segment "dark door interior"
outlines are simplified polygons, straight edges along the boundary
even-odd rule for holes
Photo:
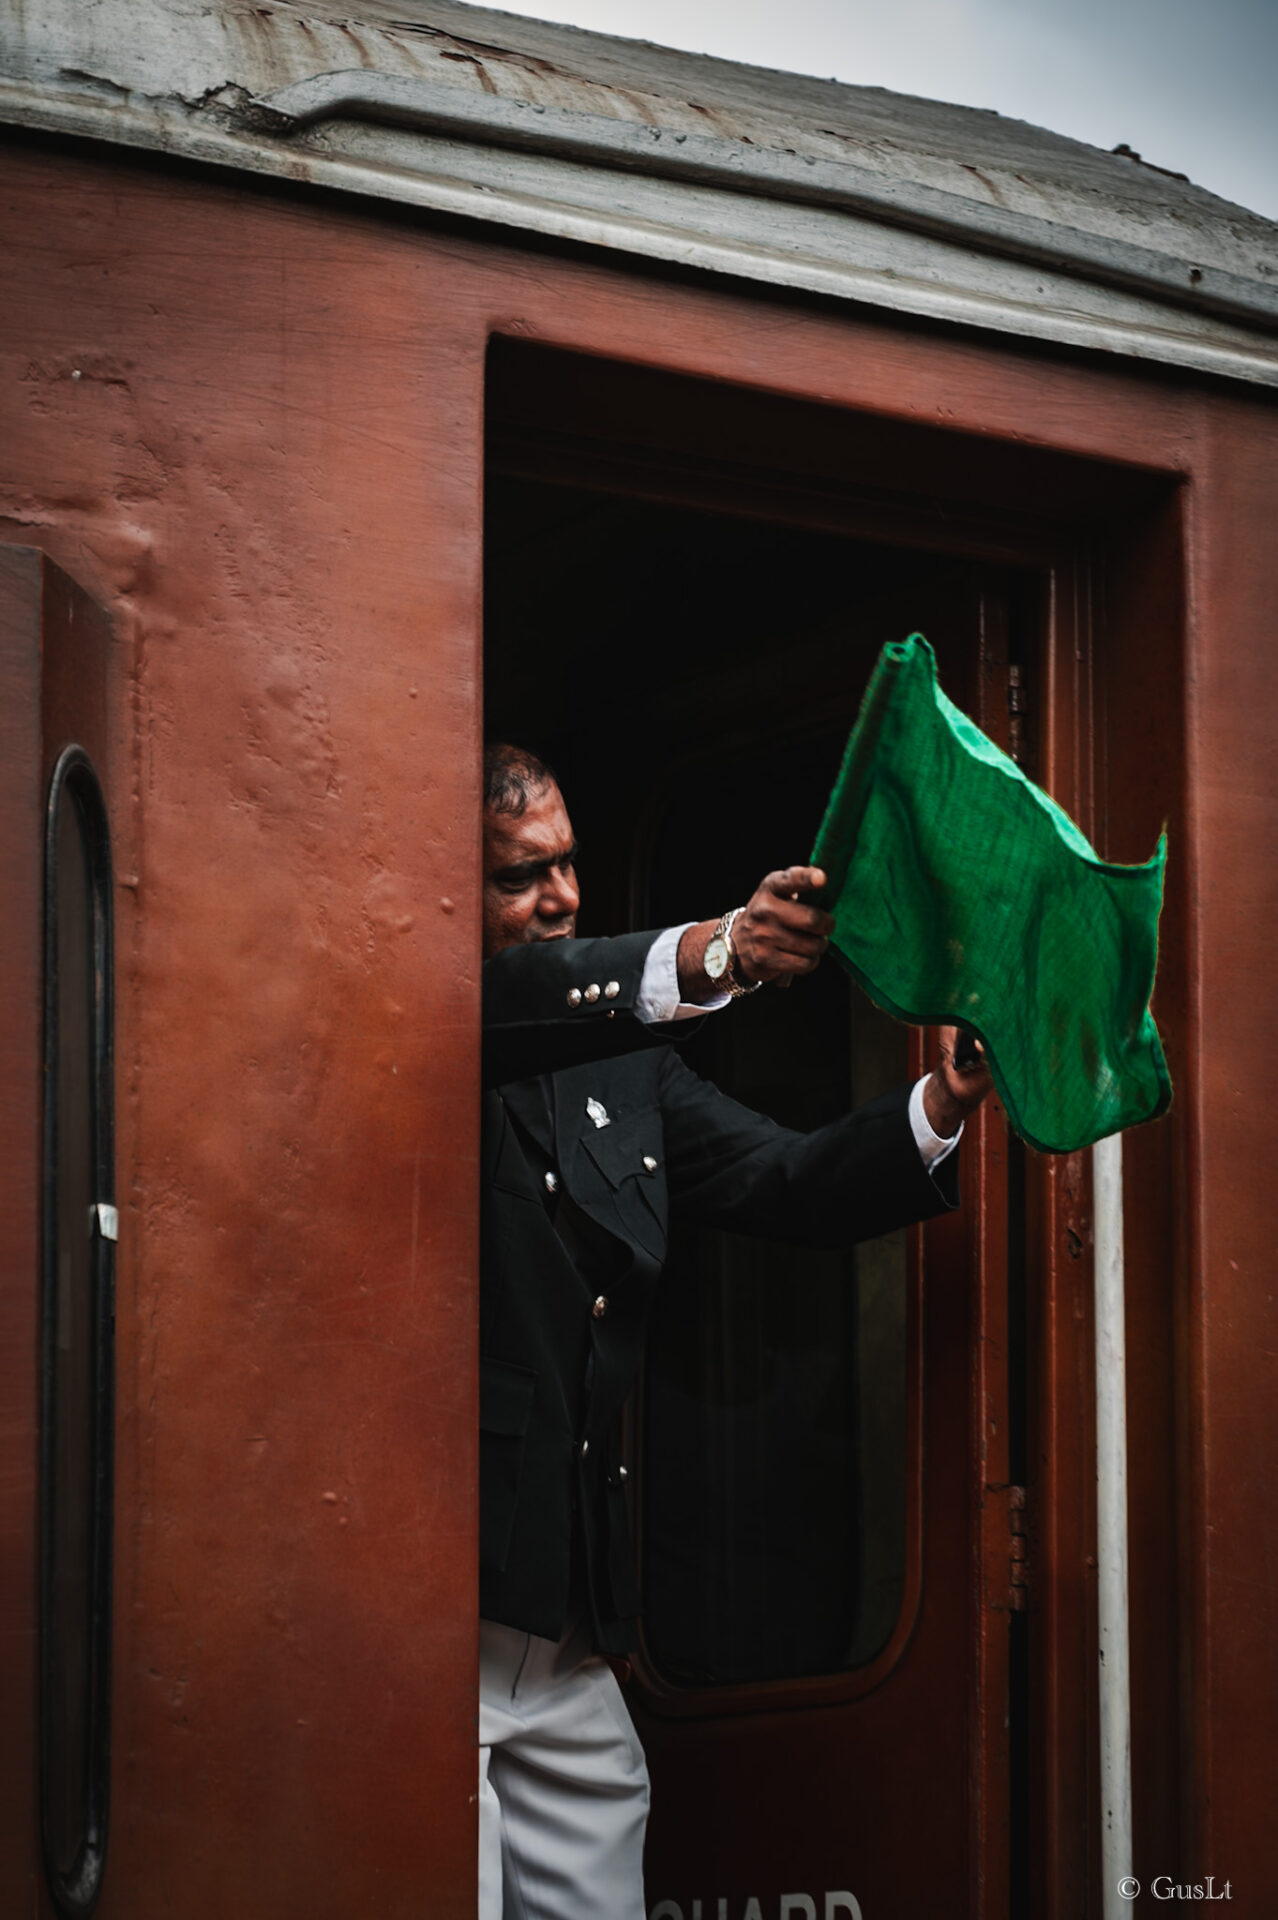
[[[652,1920],[759,1920],[775,1914],[968,1911],[981,1793],[1007,1794],[1008,1661],[974,1670],[981,1607],[970,1578],[982,1519],[970,1442],[980,1315],[976,1236],[955,1220],[832,1255],[713,1233],[676,1233],[627,1432],[645,1617],[628,1696],[655,1780],[646,1874]],[[593,407],[584,432],[529,432],[527,388],[504,362],[492,389],[485,536],[485,733],[536,749],[556,768],[579,837],[582,934],[700,919],[744,900],[767,869],[807,858],[873,661],[883,643],[919,629],[934,643],[947,692],[978,713],[991,644],[1006,666],[1009,621],[1032,627],[1033,578],[965,541],[902,537],[903,520],[871,511],[835,532],[789,490],[735,481],[707,441],[693,458],[655,461],[613,444]],[[880,1014],[832,962],[787,993],[766,992],[705,1023],[685,1047],[689,1064],[736,1096],[788,1124],[810,1128],[922,1071],[923,1040]],[[690,415],[676,394],[660,424],[648,410],[642,431],[688,444]],[[906,1889],[900,1867],[916,1848],[920,1809],[927,1808],[928,1868]],[[997,1754],[982,1753],[981,1724],[1000,1728]],[[973,1146],[965,1177],[978,1184],[983,1160]],[[1006,1825],[995,1877],[1007,1886]]]

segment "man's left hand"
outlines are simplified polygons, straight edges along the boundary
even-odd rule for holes
[[[959,1034],[957,1027],[948,1026],[940,1028],[940,1060],[925,1084],[923,1092],[924,1110],[929,1125],[937,1136],[944,1139],[952,1138],[966,1118],[980,1105],[992,1088],[993,1083],[979,1041],[975,1043],[979,1061],[971,1067],[961,1068],[954,1065],[954,1054]]]

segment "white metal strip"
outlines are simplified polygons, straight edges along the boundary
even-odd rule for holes
[[[1133,1851],[1131,1800],[1131,1717],[1129,1671],[1127,1472],[1122,1134],[1097,1142],[1093,1149],[1094,1280],[1096,1404],[1101,1844],[1104,1920],[1130,1913]]]

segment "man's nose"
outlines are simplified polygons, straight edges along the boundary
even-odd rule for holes
[[[552,870],[542,891],[538,904],[539,915],[548,919],[556,919],[576,913],[579,905],[579,892],[573,868]]]

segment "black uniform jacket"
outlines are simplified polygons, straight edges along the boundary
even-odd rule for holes
[[[563,1635],[571,1606],[584,1603],[598,1648],[620,1652],[630,1647],[639,1604],[619,1455],[619,1412],[635,1378],[649,1305],[664,1262],[669,1217],[823,1247],[869,1238],[942,1211],[956,1200],[955,1154],[932,1177],[923,1165],[908,1121],[908,1087],[809,1135],[795,1133],[738,1104],[688,1070],[668,1043],[671,1030],[647,1028],[633,1014],[645,960],[655,932],[607,940],[553,941],[508,949],[484,967],[484,1113],[481,1326],[481,1612],[484,1617],[550,1638]]]

